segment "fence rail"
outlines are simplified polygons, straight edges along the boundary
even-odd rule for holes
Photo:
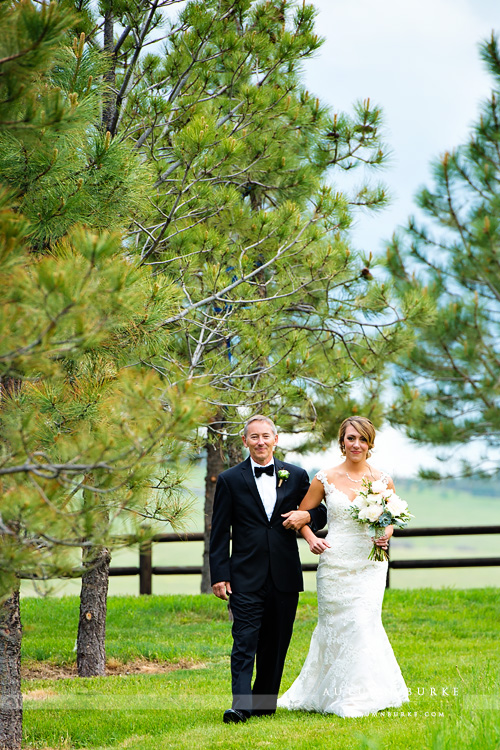
[[[152,593],[152,575],[201,575],[203,566],[153,566],[152,561],[152,544],[158,543],[203,541],[204,537],[203,533],[191,533],[180,536],[176,534],[170,533],[153,536],[152,542],[142,546],[139,553],[139,566],[110,567],[109,576],[130,576],[139,575],[139,593],[148,595]],[[390,570],[397,570],[457,567],[475,567],[500,566],[500,557],[480,558],[468,558],[430,559],[418,560],[389,560],[386,586],[390,586]],[[500,534],[500,526],[461,526],[459,527],[441,527],[406,529],[395,529],[394,538],[407,537],[424,537],[469,535]],[[302,563],[302,571],[316,571],[317,563]],[[317,535],[324,538],[327,534],[327,530],[321,530]]]

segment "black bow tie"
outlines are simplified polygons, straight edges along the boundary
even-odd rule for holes
[[[254,467],[254,473],[256,478],[259,478],[262,474],[266,474],[270,476],[274,476],[274,464],[271,464],[265,467]]]

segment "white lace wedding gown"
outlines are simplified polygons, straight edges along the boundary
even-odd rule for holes
[[[303,710],[336,714],[343,717],[360,717],[391,707],[398,707],[409,699],[407,689],[382,623],[381,612],[388,563],[367,560],[373,544],[368,526],[355,521],[349,514],[349,499],[347,495],[328,482],[324,470],[316,475],[325,488],[328,517],[328,541],[332,546],[320,555],[317,574],[318,623],[312,636],[308,656],[297,679],[278,701],[278,706],[292,710]]]

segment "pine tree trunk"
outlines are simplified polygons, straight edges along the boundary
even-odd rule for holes
[[[22,629],[20,615],[19,588],[9,598],[0,605],[0,750],[20,750],[22,737],[22,715],[21,672],[21,649]]]
[[[79,677],[101,676],[105,675],[105,640],[108,582],[111,555],[107,548],[101,548],[96,555],[96,550],[84,553],[89,561],[83,563],[87,569],[82,578],[80,602],[80,612],[77,641],[77,669]]]
[[[227,446],[228,462],[228,467],[234,466],[239,463],[243,461],[243,446],[241,438],[232,438]]]
[[[227,459],[224,453],[222,440],[216,435],[212,441],[208,440],[206,445],[207,457],[205,484],[204,527],[204,547],[202,568],[201,593],[212,593],[209,566],[209,545],[215,488],[218,475],[227,468],[240,462],[244,458],[240,439],[230,440],[227,446]],[[209,435],[214,433],[209,426]],[[218,424],[219,430],[221,425],[219,420]]]
[[[212,593],[211,587],[209,563],[209,545],[215,488],[218,475],[226,468],[222,450],[222,441],[216,437],[212,441],[207,439],[206,448],[207,457],[206,466],[205,489],[204,520],[204,546],[202,568],[201,593]],[[209,434],[212,432],[210,426],[208,429]]]

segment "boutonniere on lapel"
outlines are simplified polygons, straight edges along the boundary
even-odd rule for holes
[[[291,473],[287,470],[281,469],[282,470],[278,470],[277,474],[278,480],[279,478],[278,488],[281,487],[282,483],[287,480],[290,474]]]

